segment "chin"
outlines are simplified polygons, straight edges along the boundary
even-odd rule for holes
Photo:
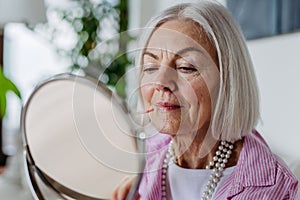
[[[176,136],[178,132],[178,128],[175,127],[177,126],[167,125],[166,124],[162,125],[160,123],[160,126],[158,126],[154,124],[154,126],[158,132],[163,133],[161,134],[166,134],[172,136]]]

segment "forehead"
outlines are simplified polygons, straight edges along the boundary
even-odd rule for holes
[[[191,20],[185,19],[170,20],[162,24],[155,29],[148,41],[147,48],[155,49],[159,50],[160,49],[167,50],[172,52],[176,52],[182,48],[193,47],[208,50],[206,49],[211,49],[211,45],[208,41],[208,37],[200,26],[195,22]]]

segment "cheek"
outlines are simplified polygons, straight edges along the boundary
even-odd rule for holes
[[[199,107],[199,104],[205,100],[208,92],[206,85],[202,78],[197,77],[192,80],[187,81],[183,84],[179,84],[181,85],[180,91],[181,89],[182,96],[190,105],[194,109],[196,108],[194,107]]]
[[[190,114],[193,119],[196,117],[197,118],[201,118],[211,113],[211,96],[208,88],[203,79],[199,78],[190,83],[190,87],[185,89],[185,93],[184,95],[185,99],[189,102],[191,109],[190,108],[191,113]]]
[[[204,80],[201,84],[200,88],[199,86],[197,93],[196,91],[198,102],[200,105],[201,109],[205,109],[206,111],[209,110],[210,112],[211,108],[211,94],[208,87],[205,83]]]
[[[214,89],[217,87],[218,83],[218,78],[215,77],[217,76],[209,76],[205,73],[203,74],[192,81],[191,84],[193,88],[193,91],[196,97],[199,104],[208,103],[210,104],[212,98],[214,98]]]
[[[152,87],[148,86],[141,86],[140,90],[144,105],[146,106],[150,106],[148,105],[152,102],[151,101],[153,95],[153,91]]]
[[[198,118],[199,116],[198,123],[199,127],[203,127],[206,123],[211,121],[212,109],[211,99],[211,95],[206,85],[202,85],[197,93],[198,103]]]

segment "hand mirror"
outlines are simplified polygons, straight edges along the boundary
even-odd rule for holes
[[[103,84],[90,78],[66,74],[62,74],[45,81],[36,88],[26,103],[22,111],[22,129],[24,137],[26,167],[33,194],[36,199],[50,199],[41,188],[46,186],[47,190],[62,199],[109,199],[113,190],[121,181],[125,177],[129,175],[137,175],[136,182],[129,193],[127,199],[133,199],[142,175],[144,159],[143,157],[144,141],[136,136],[137,131],[132,124],[125,105]]]

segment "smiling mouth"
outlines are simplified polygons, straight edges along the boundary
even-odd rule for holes
[[[170,111],[177,110],[182,108],[183,107],[177,104],[166,102],[160,102],[155,105],[159,110]]]

